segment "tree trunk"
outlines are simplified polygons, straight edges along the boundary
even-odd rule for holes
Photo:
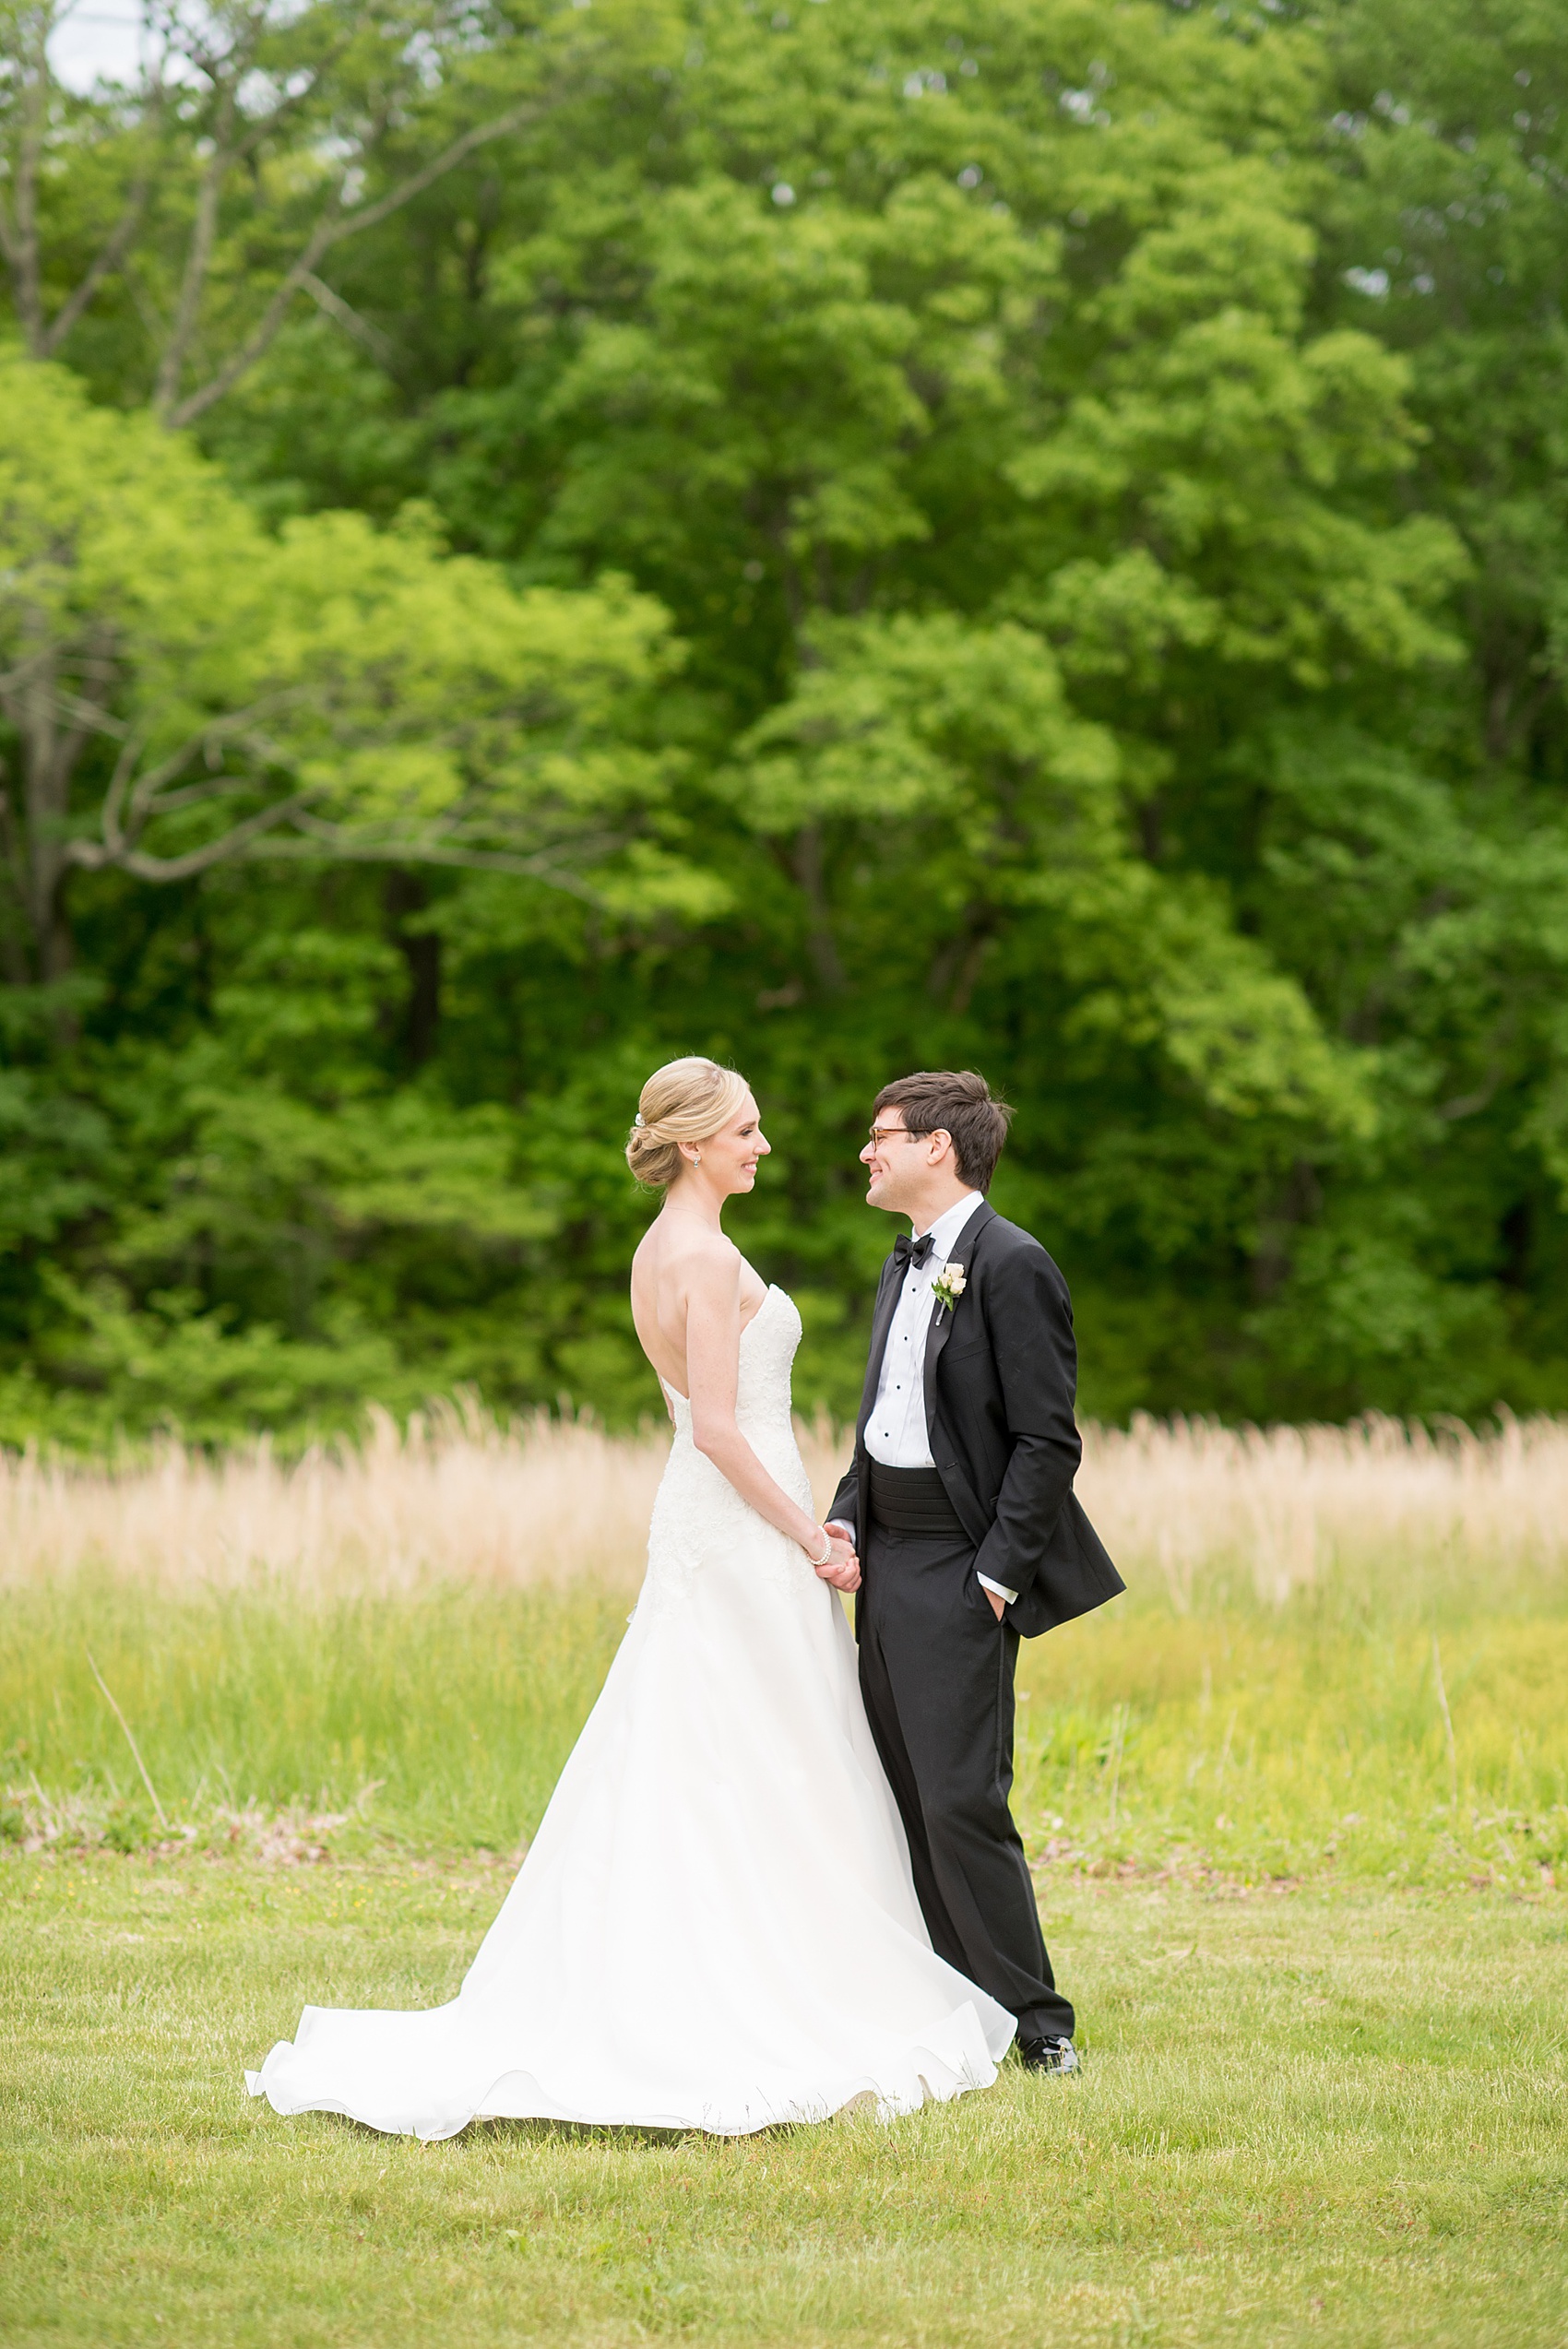
[[[24,873],[25,908],[37,979],[47,984],[70,967],[70,942],[62,901],[66,863],[65,851],[69,774],[56,708],[58,665],[52,659],[37,663],[20,694],[18,715],[23,751],[27,843]]]
[[[407,918],[426,911],[430,903],[429,893],[419,876],[402,868],[393,868],[386,875],[384,900],[393,941],[405,959],[409,976],[409,991],[404,1009],[401,1043],[410,1068],[421,1068],[431,1057],[436,1046],[441,1013],[441,941],[438,933],[426,930],[409,931]]]
[[[38,217],[38,185],[48,121],[50,81],[47,43],[52,23],[49,11],[36,8],[22,15],[16,57],[20,84],[19,131],[9,166],[11,203],[6,206],[4,186],[0,186],[0,240],[10,272],[15,310],[26,347],[32,356],[42,355],[44,338],[41,253]]]
[[[0,907],[0,971],[6,983],[14,987],[26,986],[32,977],[25,943],[26,913],[25,853],[9,789],[0,785],[0,858],[3,861],[6,903]]]
[[[825,879],[823,834],[819,824],[807,825],[796,836],[791,861],[796,880],[805,898],[808,911],[808,947],[817,979],[826,992],[840,992],[847,980],[833,932]]]
[[[36,982],[46,984],[68,974],[76,959],[66,905],[71,784],[76,767],[91,731],[89,707],[110,682],[112,665],[107,641],[89,643],[83,656],[68,666],[64,647],[48,640],[48,623],[41,613],[23,637],[24,652],[4,697],[4,709],[18,738],[21,762],[19,825],[8,794],[3,814],[4,846],[27,938],[9,961],[21,964]],[[62,711],[75,708],[82,715],[65,718]]]

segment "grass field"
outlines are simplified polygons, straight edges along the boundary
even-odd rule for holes
[[[1391,2343],[1554,2344],[1568,2313],[1562,2038],[1568,1936],[1560,1904],[1360,1892],[1221,1900],[1182,1888],[1068,1880],[1047,1890],[1051,1941],[1088,2017],[1087,2072],[1072,2084],[1007,2071],[995,2091],[885,2129],[860,2120],[729,2142],[493,2126],[434,2147],[382,2139],[322,2116],[284,2123],[239,2094],[239,2069],[292,2023],[302,1999],[422,2001],[451,1991],[505,1880],[497,1868],[173,1866],[99,1856],[66,1867],[23,1860],[7,1871],[4,1931],[6,2134],[0,2328],[7,2343],[175,2341],[189,2343],[628,2343],[654,2337],[760,2343]]]
[[[1387,1429],[1248,1440],[1180,1429],[1101,1439],[1085,1482],[1134,1587],[1118,1607],[1025,1649],[1016,1797],[1054,1955],[1084,2017],[1087,2072],[1071,2083],[1006,2072],[997,2090],[884,2129],[859,2119],[733,2143],[496,2126],[426,2149],[315,2116],[287,2123],[243,2097],[239,2075],[315,2001],[421,2004],[450,1994],[499,1900],[623,1629],[658,1448],[572,1430],[438,1430],[356,1459],[208,1464],[182,1455],[74,1476],[14,1463],[0,1484],[3,2066],[0,2340],[356,2343],[629,2343],[667,2334],[709,2343],[1559,2344],[1568,2340],[1568,1432],[1546,1424],[1444,1449]]]

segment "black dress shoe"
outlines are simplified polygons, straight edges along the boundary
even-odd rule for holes
[[[1081,2070],[1080,2058],[1071,2038],[1020,2035],[1016,2042],[1020,2060],[1024,2068],[1032,2071],[1069,2074],[1077,2072]]]

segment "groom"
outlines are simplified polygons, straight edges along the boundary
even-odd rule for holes
[[[1009,1809],[1018,1637],[1035,1635],[1102,1604],[1125,1587],[1071,1489],[1082,1449],[1075,1422],[1075,1356],[1069,1294],[1053,1261],[1029,1234],[997,1216],[984,1199],[1013,1114],[974,1073],[919,1073],[885,1086],[876,1097],[866,1165],[869,1204],[911,1218],[913,1239],[898,1238],[881,1275],[852,1463],[835,1497],[830,1523],[852,1539],[863,1570],[857,1610],[861,1681],[872,1729],[905,1823],[917,1892],[936,1952],[1017,2016],[1019,2053],[1032,2070],[1075,2071],[1073,2007],[1055,1988],[1023,1847]]]

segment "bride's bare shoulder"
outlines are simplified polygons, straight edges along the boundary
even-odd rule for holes
[[[713,1232],[692,1221],[657,1218],[633,1255],[633,1279],[653,1283],[663,1292],[684,1293],[696,1287],[710,1290],[722,1285],[739,1285],[744,1263],[738,1247],[721,1233]]]

